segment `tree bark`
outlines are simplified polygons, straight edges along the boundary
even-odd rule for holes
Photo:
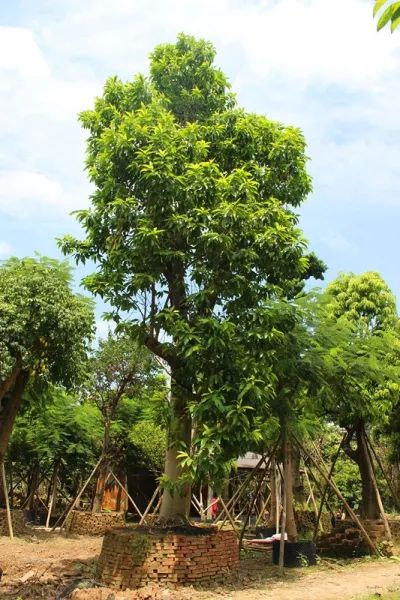
[[[21,370],[20,365],[16,364],[18,365],[15,365],[10,375],[10,376],[0,383],[0,407],[1,405],[4,397],[14,386],[16,382],[16,380]]]
[[[304,487],[301,476],[300,471],[300,462],[301,458],[299,448],[291,444],[292,469],[293,492],[294,500],[301,506],[305,503],[304,491]]]
[[[357,445],[357,449],[352,449],[350,445],[350,439],[344,447],[346,453],[357,465],[360,473],[362,492],[362,500],[360,510],[361,518],[375,520],[380,518],[380,510],[373,477],[373,471],[365,438],[365,427],[363,422],[359,422],[354,431],[356,437]]]
[[[26,386],[29,376],[29,371],[20,371],[16,377],[15,384],[13,388],[3,399],[0,410],[0,462],[4,460],[8,445],[9,440],[12,432],[16,416],[22,401],[22,396]]]
[[[27,508],[31,511],[33,511],[35,503],[34,501],[35,495],[40,483],[39,476],[40,478],[40,466],[38,461],[35,461],[32,469],[31,474],[29,489],[29,496]]]
[[[52,511],[55,503],[57,491],[58,474],[62,459],[58,458],[55,463],[55,464],[51,481],[50,490],[50,494],[48,506],[48,511],[45,528],[49,528]]]
[[[104,428],[104,433],[100,467],[96,485],[96,490],[92,510],[93,513],[101,513],[103,500],[106,484],[109,467],[108,451],[109,447],[110,433],[110,422],[106,421]]]
[[[293,473],[292,455],[293,446],[289,438],[287,439],[286,446],[286,452],[287,456],[284,477],[285,479],[284,484],[286,488],[286,531],[288,536],[288,540],[293,542],[297,541],[298,534],[295,519],[293,501],[294,500],[293,493],[293,481],[292,477]]]
[[[276,461],[274,458],[271,462],[270,473],[270,487],[271,491],[270,512],[268,520],[268,525],[275,526],[277,521],[277,515],[280,508],[278,505],[277,475],[276,472]]]
[[[173,518],[179,515],[187,518],[189,515],[191,499],[191,485],[187,482],[180,481],[183,471],[178,455],[181,450],[182,442],[188,452],[190,452],[192,428],[192,424],[190,416],[187,409],[187,404],[184,392],[183,387],[178,384],[176,375],[172,369],[171,376],[171,415],[168,434],[168,447],[166,452],[165,467],[164,474],[167,479],[167,484],[164,489],[160,511],[160,518],[167,519]]]

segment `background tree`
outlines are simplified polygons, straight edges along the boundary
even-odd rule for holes
[[[68,263],[44,258],[9,259],[0,266],[0,338],[1,342],[0,365],[0,463],[4,458],[15,419],[27,386],[33,389],[50,383],[59,384],[69,388],[83,376],[89,343],[92,337],[94,321],[91,301],[71,291],[71,271]]]
[[[26,398],[16,419],[7,454],[8,472],[16,484],[18,493],[31,497],[29,508],[33,508],[35,493],[48,488],[47,504],[49,500],[52,483],[59,481],[58,489],[66,498],[76,496],[77,490],[96,463],[101,446],[102,432],[100,415],[96,407],[87,403],[83,404],[73,395],[58,387],[50,386],[45,390],[41,390],[40,397]],[[18,479],[22,482],[17,486]],[[41,488],[37,490],[41,481]],[[26,489],[23,482],[27,483]]]
[[[388,420],[391,413],[398,400],[400,388],[400,375],[398,321],[394,296],[379,274],[370,271],[361,275],[343,274],[327,286],[328,301],[327,312],[333,319],[348,322],[353,329],[345,344],[336,349],[337,358],[341,356],[341,360],[336,360],[329,388],[325,397],[324,407],[340,426],[346,429],[348,433],[344,448],[347,454],[357,465],[361,476],[362,492],[361,513],[364,518],[374,519],[379,517],[380,512],[374,484],[374,476],[366,440],[366,431],[376,423],[383,423]]]
[[[306,255],[306,246],[294,211],[312,189],[306,170],[305,142],[299,130],[246,112],[237,106],[225,76],[213,63],[216,52],[210,43],[180,34],[177,43],[158,46],[151,56],[149,79],[141,76],[125,84],[115,77],[107,80],[102,97],[96,100],[94,109],[81,114],[81,123],[90,132],[87,144],[87,170],[95,189],[91,197],[91,207],[76,215],[87,235],[83,242],[66,236],[61,245],[81,263],[91,258],[98,265],[95,273],[85,279],[85,286],[114,306],[113,319],[122,320],[122,311],[129,311],[131,329],[148,348],[168,364],[171,374],[171,408],[161,516],[188,515],[191,488],[183,479],[179,453],[185,448],[190,454],[192,423],[190,407],[198,404],[207,394],[224,410],[226,388],[235,382],[237,403],[233,411],[231,438],[252,431],[254,399],[259,402],[270,381],[256,381],[254,357],[246,366],[246,356],[239,350],[240,316],[278,292],[290,294],[310,274],[321,275],[322,265],[313,255]]]
[[[391,0],[376,0],[373,11],[374,17],[381,11],[381,14],[378,20],[377,27],[378,31],[390,23],[391,30],[392,32],[399,26],[400,22],[400,2]]]
[[[94,353],[89,365],[90,372],[88,380],[85,386],[84,397],[98,408],[101,415],[103,430],[103,436],[101,458],[93,507],[93,512],[100,512],[102,504],[107,477],[112,460],[117,461],[115,447],[120,439],[121,427],[121,419],[118,419],[118,408],[123,398],[135,398],[146,393],[148,397],[155,387],[160,385],[160,380],[156,377],[159,369],[150,352],[145,348],[141,347],[127,335],[109,334],[105,340],[100,340],[99,347]],[[121,407],[124,417],[123,422],[128,422],[129,402],[127,401],[125,407]],[[133,409],[134,413],[138,413],[138,408],[134,404]]]

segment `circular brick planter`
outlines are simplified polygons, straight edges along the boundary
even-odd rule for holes
[[[98,577],[106,586],[119,589],[142,587],[150,583],[157,583],[172,586],[219,580],[226,574],[227,569],[237,568],[239,564],[239,550],[236,535],[232,530],[209,530],[199,531],[194,535],[151,529],[133,527],[106,531],[104,539],[98,569]]]
[[[124,513],[107,512],[97,513],[78,511],[73,511],[68,521],[66,529],[69,534],[96,536],[103,536],[107,530],[114,527],[120,527],[125,525],[125,518]]]

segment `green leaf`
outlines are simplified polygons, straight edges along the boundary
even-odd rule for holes
[[[396,6],[393,14],[392,17],[391,27],[391,31],[394,32],[396,28],[400,25],[400,3],[397,3],[397,8]]]
[[[393,14],[394,10],[393,4],[387,8],[385,10],[379,19],[377,25],[377,30],[380,31],[383,27],[387,25],[387,24],[390,20]]]
[[[388,0],[376,0],[373,10],[373,16],[375,17],[378,12],[383,6],[383,5],[387,3]]]

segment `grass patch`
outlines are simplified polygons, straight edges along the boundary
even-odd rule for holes
[[[400,590],[396,590],[398,591],[394,591],[382,594],[380,593],[375,593],[365,597],[359,598],[356,600],[378,600],[376,599],[385,600],[400,600]]]

